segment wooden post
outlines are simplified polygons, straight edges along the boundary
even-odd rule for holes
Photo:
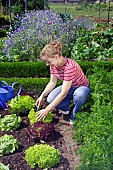
[[[64,0],[64,2],[67,6],[68,1],[69,0]]]
[[[109,26],[110,14],[110,0],[109,0],[109,4],[108,13],[108,24]]]
[[[25,12],[27,12],[27,0],[24,0],[25,6]]]
[[[12,22],[11,9],[11,1],[9,0],[9,18],[10,26],[10,30],[12,30]]]

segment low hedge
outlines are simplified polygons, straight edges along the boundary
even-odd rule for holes
[[[49,68],[50,67],[46,66],[45,62],[8,62],[2,63],[1,61],[0,66],[0,77],[8,78],[15,77],[21,78],[36,77],[40,78],[41,77],[45,77],[49,78]],[[78,62],[82,68],[85,73],[88,74],[93,74],[94,72],[94,67],[98,67],[103,68],[107,71],[109,71],[113,70],[113,60],[111,61],[99,61],[94,62],[82,61]]]
[[[42,91],[45,87],[49,81],[49,78],[1,78],[0,76],[0,81],[5,81],[10,85],[11,85],[13,84],[11,83],[18,82],[22,85],[22,90],[25,91],[31,91],[33,92],[38,91],[36,92],[41,93]],[[60,79],[57,83],[57,85],[60,85],[61,83]],[[15,87],[15,88],[17,92],[18,88],[16,84]]]
[[[4,62],[6,63],[0,63],[0,77],[8,78],[13,77],[18,77],[20,78],[25,77],[23,78],[32,77],[48,77],[49,79],[49,66],[48,68],[44,62],[10,62],[12,63],[8,62]]]

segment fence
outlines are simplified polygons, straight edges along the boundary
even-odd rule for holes
[[[50,3],[65,4],[79,4],[80,0],[50,0]]]

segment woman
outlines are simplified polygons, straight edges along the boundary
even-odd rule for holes
[[[78,63],[73,60],[69,58],[64,57],[62,54],[62,46],[60,42],[56,42],[52,41],[50,43],[45,46],[42,50],[41,55],[41,59],[46,62],[47,65],[50,65],[50,81],[47,85],[42,93],[38,99],[37,98],[36,104],[38,107],[41,106],[43,99],[48,95],[47,99],[48,105],[45,109],[38,111],[37,118],[39,121],[47,116],[48,112],[52,111],[54,108],[58,109],[64,114],[69,114],[70,105],[72,101],[74,101],[74,105],[73,109],[70,114],[70,118],[69,125],[73,125],[73,120],[75,120],[75,113],[79,111],[86,101],[87,98],[90,92],[89,82]],[[55,87],[57,83],[57,79],[63,80],[62,81],[62,85],[58,87],[55,88]]]

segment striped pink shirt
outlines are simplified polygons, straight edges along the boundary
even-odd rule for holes
[[[61,80],[70,81],[72,81],[72,85],[76,87],[83,86],[88,86],[89,84],[87,77],[86,77],[78,63],[73,60],[69,58],[66,58],[66,62],[62,67],[50,66],[50,70],[51,74],[57,75],[56,76],[57,78]]]

